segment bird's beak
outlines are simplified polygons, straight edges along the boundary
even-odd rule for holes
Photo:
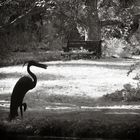
[[[48,66],[45,64],[40,63],[36,62],[33,63],[33,64],[29,61],[25,61],[23,65],[23,68],[27,62],[29,67],[31,66],[35,66],[46,69]]]
[[[48,66],[45,64],[38,63],[38,67],[42,68],[47,69]]]

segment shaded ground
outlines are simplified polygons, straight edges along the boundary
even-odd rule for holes
[[[117,109],[113,110],[109,109],[103,110],[82,110],[78,109],[80,110],[63,111],[59,110],[55,111],[29,110],[24,114],[24,120],[17,120],[10,122],[6,121],[4,117],[7,117],[8,113],[7,111],[2,111],[1,109],[0,124],[0,130],[1,134],[5,135],[6,139],[8,137],[15,137],[19,139],[20,139],[24,136],[39,136],[60,137],[66,137],[87,138],[111,138],[109,139],[118,138],[125,139],[127,138],[132,139],[139,138],[140,136],[140,110],[119,110]]]

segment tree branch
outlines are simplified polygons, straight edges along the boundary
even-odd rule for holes
[[[19,24],[20,23],[26,19],[32,16],[33,15],[40,13],[45,12],[45,11],[47,7],[48,6],[41,7],[43,6],[36,6],[36,1],[33,6],[27,11],[25,11],[25,13],[19,16],[9,23],[6,24],[2,26],[0,26],[0,32],[4,32],[8,31],[8,29],[15,25]]]

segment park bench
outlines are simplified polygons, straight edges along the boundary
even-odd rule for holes
[[[81,41],[77,40],[71,40],[73,41],[69,41],[68,40],[67,45],[66,47],[63,47],[63,51],[62,56],[64,56],[66,58],[70,59],[73,57],[71,56],[76,56],[77,59],[84,58],[100,58],[101,56],[101,41],[89,41],[79,40]]]

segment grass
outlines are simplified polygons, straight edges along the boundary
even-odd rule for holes
[[[0,55],[0,67],[14,65],[22,64],[26,61],[32,60],[43,61],[41,62],[46,61],[56,61],[61,60],[66,61],[64,60],[79,59],[75,56],[74,58],[69,58],[69,59],[63,56],[62,53],[63,55],[62,51],[46,51],[36,50],[32,50],[32,52],[28,51],[30,52],[10,52],[6,54],[3,56]],[[81,57],[80,59],[87,59],[89,58],[85,58]]]
[[[12,139],[10,138],[17,139],[27,139],[26,136],[43,137],[65,137],[88,138],[107,138],[114,139],[112,138],[127,139],[132,139],[140,137],[140,115],[139,117],[140,110],[120,110],[102,109],[97,111],[88,109],[81,109],[80,106],[95,106],[100,105],[98,106],[107,105],[118,105],[125,104],[122,102],[112,102],[101,98],[97,100],[93,98],[78,97],[74,96],[58,95],[43,96],[44,100],[45,101],[41,101],[42,97],[38,98],[33,94],[28,93],[24,100],[28,103],[28,109],[24,114],[24,118],[23,120],[19,117],[15,120],[11,122],[8,121],[9,109],[0,108],[0,134],[5,136],[5,139]],[[53,106],[53,103],[60,103],[70,105],[75,105],[79,108],[72,110],[74,109],[68,110],[46,110],[42,108],[49,105]],[[0,99],[9,100],[11,95],[2,94],[4,95],[0,95]],[[136,114],[131,114],[132,111]],[[116,111],[119,114],[115,114]]]
[[[140,137],[140,115],[139,117],[140,110],[122,110],[124,109],[118,110],[104,109],[98,110],[82,109],[80,108],[81,104],[82,106],[111,105],[118,105],[125,104],[122,102],[113,102],[105,100],[101,98],[97,100],[90,98],[66,96],[62,95],[55,95],[47,96],[44,100],[47,102],[43,102],[40,98],[38,99],[32,96],[33,99],[29,98],[30,94],[25,99],[28,103],[29,107],[24,114],[24,118],[22,121],[20,117],[10,123],[8,120],[9,109],[0,108],[0,131],[1,135],[8,136],[5,138],[11,138],[18,139],[17,136],[22,137],[28,136],[47,137],[65,137],[88,138],[107,138],[114,139],[112,138],[125,139],[132,139]],[[51,104],[53,107],[53,103],[57,103],[61,103],[79,106],[80,107],[76,109],[66,110],[46,110],[42,108]],[[7,95],[1,95],[0,98],[2,99],[9,100],[10,97]],[[133,112],[135,114],[130,114]]]
[[[58,111],[60,112],[39,111],[35,110],[33,111],[29,111],[25,113],[25,119],[23,120],[19,120],[11,122],[3,121],[0,122],[1,129],[0,130],[1,133],[16,136],[14,135],[43,136],[68,137],[87,138],[123,138],[121,139],[128,138],[136,138],[140,137],[140,119],[139,115],[123,115],[109,114],[105,113],[108,111],[78,111],[64,112]],[[8,114],[5,112],[1,112],[2,115],[0,116],[1,120],[5,120],[4,117]]]
[[[0,59],[0,67],[5,66],[15,65],[22,64],[26,61],[30,60],[45,61],[51,61],[49,60],[53,61],[60,60],[62,59],[61,52],[59,51],[54,52],[53,50],[53,52],[51,51],[46,52],[42,51],[38,52],[39,51],[34,51],[30,52],[13,52],[9,53],[5,56],[1,58]]]
[[[80,108],[82,106],[92,107],[99,106],[106,106],[123,105],[140,105],[140,102],[132,102],[114,101],[107,98],[101,97],[96,99],[96,98],[87,97],[77,96],[58,95],[38,95],[30,93],[29,93],[25,96],[24,101],[28,104],[28,108],[32,110],[37,109],[41,109],[42,107],[43,111],[47,106],[53,106],[51,107],[59,106],[78,107]],[[10,101],[11,94],[0,94],[0,100]]]
[[[105,79],[108,73],[112,72],[116,77],[123,76],[129,67],[132,62],[128,61],[124,64],[121,60],[112,59],[105,60],[101,59],[94,62],[86,62],[86,64],[77,63],[73,63],[65,62],[68,64],[50,64],[47,70],[47,75],[45,70],[43,74],[42,74],[37,70],[39,82],[38,89],[30,92],[26,95],[25,100],[28,105],[28,110],[24,114],[24,118],[22,121],[19,117],[17,120],[10,122],[7,119],[10,110],[2,107],[0,109],[0,134],[5,135],[5,139],[7,138],[16,137],[13,139],[18,139],[17,136],[42,136],[65,137],[88,138],[121,138],[123,139],[128,138],[132,139],[140,137],[140,121],[139,110],[133,110],[134,114],[131,114],[131,110],[114,110],[106,109],[97,111],[88,109],[82,109],[79,107],[84,106],[120,105],[128,103],[120,102],[109,101],[103,98],[97,99],[87,96],[84,94],[70,95],[71,91],[74,89],[73,93],[77,92],[84,90],[85,87],[81,90],[81,83],[88,87],[88,80],[90,80],[91,92],[93,86],[97,86],[97,84],[102,84],[104,87],[106,82],[111,81],[108,85],[112,84],[113,81],[107,77],[107,80]],[[12,59],[8,59],[2,62],[1,66],[8,65],[12,65],[19,64],[25,61],[25,60],[34,59],[34,58],[40,61],[45,61],[61,59],[61,56],[57,54],[45,53],[40,55],[31,53],[23,54],[25,53],[20,53],[15,56],[13,54],[11,55]],[[3,69],[2,73],[0,77],[3,80],[0,85],[3,89],[7,88],[8,92],[12,84],[11,81],[8,85],[8,79],[12,79],[12,82],[16,81],[21,75],[20,72],[17,72],[17,68],[10,67],[10,69]],[[60,103],[67,106],[71,106],[73,105],[77,107],[76,109],[66,110],[45,110],[45,107],[50,105],[55,107],[55,103]],[[9,101],[11,94],[4,91],[5,94],[0,94],[0,100],[4,100]],[[68,87],[70,91],[66,94],[52,94],[53,92],[60,93],[61,91],[66,92]],[[100,85],[99,90],[106,90]],[[99,75],[100,71],[99,72],[100,67],[103,74]],[[88,71],[91,75],[91,71],[93,75],[89,76]],[[5,85],[5,81],[8,86],[4,87]],[[99,82],[105,80],[105,82],[101,83]],[[95,76],[99,76],[100,80]],[[54,85],[50,85],[52,81]],[[122,77],[123,80],[127,77]],[[74,71],[72,74],[72,67]],[[94,70],[96,70],[95,75],[94,74]],[[75,85],[75,79],[77,83]],[[87,81],[82,83],[81,81]],[[136,103],[130,103],[135,105]],[[114,112],[120,112],[117,114]],[[113,75],[108,75],[111,77]],[[63,83],[63,78],[65,80]],[[86,93],[90,91],[87,90]],[[114,87],[116,86],[114,83]],[[80,90],[76,90],[79,88]]]

